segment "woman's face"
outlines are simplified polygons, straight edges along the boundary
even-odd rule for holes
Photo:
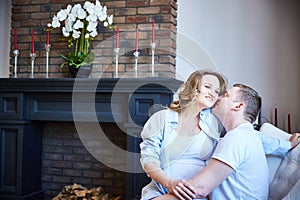
[[[197,101],[199,105],[199,106],[203,107],[208,108],[212,107],[216,102],[219,96],[220,90],[220,83],[217,77],[213,75],[204,75],[202,78],[201,82],[198,87],[198,90],[199,94],[197,97]]]

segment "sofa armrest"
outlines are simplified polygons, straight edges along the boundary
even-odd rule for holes
[[[267,135],[268,136],[278,138],[284,140],[289,140],[289,139],[291,135],[288,133],[280,129],[269,123],[264,123],[260,128],[260,130],[262,133]]]
[[[266,136],[278,138],[282,140],[289,140],[290,136],[288,133],[280,129],[269,123],[265,123],[260,127],[259,131],[263,134],[268,135]],[[270,184],[273,180],[276,172],[282,160],[282,158],[276,156],[268,155],[267,156],[267,161],[269,169],[269,182]]]

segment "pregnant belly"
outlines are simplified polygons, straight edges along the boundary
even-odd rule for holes
[[[191,179],[195,177],[205,166],[205,162],[200,160],[176,160],[170,167],[170,176],[176,179]]]

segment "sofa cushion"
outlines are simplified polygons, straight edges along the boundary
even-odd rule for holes
[[[284,199],[289,200],[287,199],[293,200],[300,199],[300,149],[300,145],[299,145],[290,151],[286,157],[284,157],[277,171],[276,172],[275,176],[269,187],[269,199],[272,200],[279,200]]]
[[[260,128],[261,133],[267,136],[272,137],[278,138],[282,140],[289,140],[289,139],[291,135],[284,131],[280,129],[269,123],[264,123]],[[269,155],[267,155],[267,161],[269,169],[269,182],[270,184],[273,180],[276,172],[282,160],[282,158],[277,156]]]

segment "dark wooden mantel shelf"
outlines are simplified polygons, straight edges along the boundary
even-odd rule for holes
[[[118,85],[119,91],[123,91],[125,92],[135,87],[144,85],[143,89],[148,90],[157,89],[166,91],[166,87],[161,87],[162,84],[172,90],[175,90],[179,87],[177,86],[183,82],[172,78],[163,78],[155,77],[153,78],[103,78],[99,79],[93,78],[82,78],[78,79],[70,78],[51,78],[47,79],[43,78],[33,78],[35,79],[27,78],[0,78],[0,91],[13,91],[36,92],[43,91],[47,92],[58,91],[56,92],[72,91],[75,81],[80,88],[86,91],[90,91],[91,87],[98,83],[97,91],[110,91],[114,90],[114,86],[119,82],[123,83]]]
[[[63,121],[70,122],[74,121],[72,105],[75,93],[83,106],[93,102],[95,106],[96,115],[99,122],[120,122],[126,124],[127,130],[132,135],[139,134],[140,129],[130,124],[143,125],[149,117],[149,112],[153,105],[157,104],[168,105],[172,101],[174,93],[182,82],[178,80],[170,78],[127,78],[121,79],[111,78],[91,79],[74,79],[70,78],[62,79],[52,79],[0,78],[0,200],[33,199],[39,199],[42,193],[41,184],[41,131],[38,125],[44,121]],[[133,175],[128,176],[127,184],[130,188],[126,188],[126,199],[138,199],[140,191],[139,180],[138,175]],[[127,149],[131,151],[136,151],[138,145],[135,140],[128,137],[127,142]],[[82,119],[88,121],[90,113],[87,111],[82,113]],[[136,187],[132,188],[134,184]]]

